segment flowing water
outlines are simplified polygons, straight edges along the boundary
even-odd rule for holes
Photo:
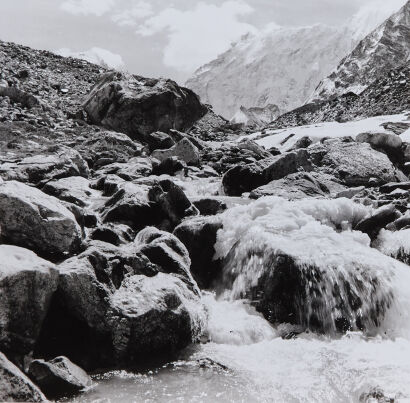
[[[289,202],[276,198],[266,198],[246,206],[234,207],[223,215],[224,229],[219,233],[216,246],[217,256],[225,259],[225,272],[214,293],[203,293],[203,301],[209,313],[207,333],[211,342],[191,346],[181,353],[175,362],[142,372],[113,371],[95,376],[95,386],[73,401],[86,402],[368,402],[410,402],[410,268],[371,247],[369,238],[350,229],[354,224],[368,213],[368,209],[346,200]],[[299,270],[306,297],[299,309],[299,323],[272,325],[260,315],[249,301],[242,299],[272,270],[271,261],[265,257],[279,252],[289,254],[295,263],[293,270]],[[343,314],[352,331],[340,335],[332,325],[336,318]],[[313,312],[325,324],[320,334],[309,331],[309,316]],[[313,289],[323,291],[313,299],[309,292]],[[314,267],[320,273],[320,277],[310,277]],[[358,317],[364,325],[362,331],[357,330]],[[353,305],[348,301],[352,294],[356,296]],[[370,314],[375,317],[367,321]]]

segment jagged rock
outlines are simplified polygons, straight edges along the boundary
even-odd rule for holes
[[[285,198],[289,200],[295,200],[310,197],[329,197],[330,194],[344,189],[344,186],[336,182],[335,178],[329,175],[303,172],[298,172],[300,173],[291,174],[282,179],[273,181],[252,191],[249,198],[256,199],[266,196],[277,196]]]
[[[97,240],[105,242],[110,243],[117,246],[131,242],[135,236],[134,232],[129,226],[122,224],[107,223],[99,226],[92,231],[90,235],[90,239]]]
[[[168,149],[164,150],[156,150],[152,153],[152,157],[157,159],[163,161],[168,158],[174,156],[188,164],[193,165],[199,165],[200,161],[200,155],[197,147],[188,139],[184,138],[172,147]]]
[[[302,148],[306,148],[310,146],[313,142],[311,138],[307,136],[305,136],[296,141],[296,142],[292,148],[292,149],[296,150]]]
[[[114,174],[108,174],[100,177],[93,185],[94,188],[103,192],[103,196],[111,196],[116,193],[119,189],[121,184],[122,184],[126,181],[125,180]]]
[[[16,181],[0,182],[0,216],[1,236],[4,242],[27,247],[42,256],[57,258],[69,255],[78,249],[81,239],[81,230],[75,219],[74,215],[55,198],[44,193],[37,189]]]
[[[299,170],[311,171],[313,168],[309,154],[304,148],[299,150],[293,151],[275,156],[268,159],[244,166],[238,165],[227,172],[224,176],[222,181],[225,193],[231,196],[240,196],[243,192],[248,192],[256,188],[264,185],[274,180],[280,179]]]
[[[32,361],[29,366],[28,373],[31,378],[41,389],[48,399],[54,399],[71,396],[92,385],[92,381],[85,371],[73,363],[66,357],[61,356],[49,361],[38,359]]]
[[[116,72],[111,72],[103,75],[100,80],[91,91],[83,105],[92,123],[103,125],[104,127],[128,134],[131,138],[143,140],[145,135],[157,131],[167,131],[171,129],[184,130],[189,128],[207,112],[207,108],[201,104],[198,97],[190,90],[180,87],[174,81],[161,79],[149,79],[137,76],[129,76]]]
[[[339,191],[335,196],[337,198],[346,198],[351,199],[362,192],[366,189],[364,186],[359,186],[361,187],[350,188],[343,190]]]
[[[13,364],[0,352],[0,401],[9,402],[45,402],[46,398],[43,394],[18,367]]]
[[[190,202],[181,188],[169,180],[163,180],[151,188],[148,193],[148,199],[156,204],[162,213],[163,219],[160,225],[166,229],[172,229],[180,223],[182,219],[186,217],[198,215],[199,213],[195,206]]]
[[[380,187],[380,191],[384,193],[389,193],[397,189],[408,190],[410,190],[410,182],[408,181],[406,182],[394,183],[388,183]]]
[[[256,188],[266,184],[263,173],[263,171],[269,164],[271,160],[262,160],[251,164],[235,166],[226,172],[222,179],[222,184],[226,195],[231,196],[239,196],[246,192],[249,192]]]
[[[144,140],[148,145],[149,150],[152,152],[155,150],[160,149],[168,149],[175,145],[175,142],[169,134],[162,132],[153,132],[155,133],[151,133],[144,136]]]
[[[119,190],[105,203],[102,216],[105,223],[114,222],[125,224],[137,230],[142,228],[151,223],[156,222],[156,215],[148,197],[149,186],[143,185],[138,185],[128,182],[124,182],[119,185]]]
[[[194,206],[199,210],[200,214],[204,216],[215,215],[221,213],[227,209],[227,205],[223,202],[217,199],[207,198],[203,198],[193,202]]]
[[[131,181],[151,174],[153,169],[152,162],[149,158],[143,157],[135,157],[130,159],[125,163],[117,163],[109,164],[103,167],[97,171],[97,175],[101,177],[114,174],[127,181]]]
[[[190,268],[191,262],[188,251],[178,238],[173,235],[153,227],[148,227],[139,232],[135,240],[137,244],[141,244],[140,252],[147,256],[151,262],[157,265],[162,272],[179,274],[193,283],[192,277],[190,273]]]
[[[14,360],[18,361],[24,355],[31,351],[40,333],[41,327],[49,306],[51,298],[57,288],[58,274],[53,264],[40,258],[31,251],[19,247],[7,245],[0,245],[0,324],[0,349],[6,353]]]
[[[215,254],[214,246],[216,242],[217,231],[222,228],[221,220],[217,217],[199,217],[193,219],[187,220],[178,226],[174,231],[175,236],[178,237],[188,250],[191,261],[191,271],[192,275],[201,288],[209,288],[215,280],[220,275],[222,268],[220,262],[212,260]]]
[[[308,148],[311,159],[320,171],[333,175],[337,178],[344,184],[348,186],[373,186],[382,185],[389,182],[395,182],[405,179],[405,176],[396,169],[386,155],[382,153],[372,149],[370,145],[366,143],[355,142],[350,139],[332,139],[324,141],[322,144],[316,144]]]
[[[92,201],[93,196],[98,198],[98,192],[90,188],[90,182],[85,178],[77,176],[73,177],[64,178],[48,182],[43,186],[42,191],[61,200],[69,202],[81,207],[89,206]]]
[[[126,162],[133,157],[140,156],[142,152],[142,145],[130,139],[127,135],[120,133],[108,131],[100,131],[91,136],[87,136],[86,140],[75,146],[82,156],[93,169],[98,169],[103,166],[117,162]]]
[[[377,237],[381,229],[385,228],[389,224],[395,221],[400,217],[400,213],[396,209],[394,205],[388,205],[378,209],[369,217],[363,219],[356,225],[354,229],[366,233],[373,240]]]
[[[403,162],[402,141],[400,136],[394,134],[386,133],[361,133],[356,137],[356,141],[360,142],[364,142],[368,143],[375,149],[386,153],[393,162]]]
[[[192,292],[183,281],[173,275],[159,273],[153,277],[137,276],[127,277],[121,287],[111,298],[112,308],[110,315],[110,320],[112,324],[112,330],[113,344],[117,360],[131,363],[140,361],[142,357],[149,357],[154,353],[168,355],[198,339],[203,329],[204,319],[204,310],[201,304],[199,294]]]
[[[165,174],[169,175],[173,175],[177,172],[182,170],[186,168],[186,164],[178,159],[178,157],[174,156],[173,157],[169,157],[165,159],[158,164],[157,165],[153,165],[153,172],[152,170],[153,175],[161,175]]]
[[[177,251],[178,245],[171,235],[160,233],[157,243],[168,253],[167,260],[157,256],[162,267],[151,262],[141,250],[145,244],[138,242],[119,247],[101,242],[93,241],[84,253],[66,261],[58,267],[60,272],[59,287],[53,299],[40,336],[35,353],[47,358],[62,354],[87,369],[123,364],[139,364],[143,358],[155,356],[178,347],[183,347],[197,337],[201,326],[192,324],[198,317],[197,312],[202,311],[198,292],[195,284],[188,276],[189,272],[184,275],[173,275],[158,272],[176,269],[169,266],[170,259],[179,257],[183,267],[187,269],[187,254],[179,255]],[[134,321],[138,322],[138,327],[130,326]],[[151,243],[155,244],[155,240],[151,238]]]
[[[6,162],[0,165],[0,177],[6,180],[17,180],[23,182],[29,182],[37,185],[41,182],[62,178],[74,176],[79,176],[88,177],[89,171],[87,164],[81,156],[76,150],[63,146],[57,146],[48,150],[46,154],[38,154],[33,156],[29,156],[15,162]]]

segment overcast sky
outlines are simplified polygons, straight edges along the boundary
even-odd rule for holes
[[[123,64],[126,69],[134,73],[149,76],[167,76],[182,82],[196,69],[227,49],[231,43],[247,32],[260,30],[269,23],[298,26],[318,23],[341,24],[367,4],[405,4],[404,0],[184,0],[0,0],[0,39],[39,48],[70,54],[91,49],[117,67]]]

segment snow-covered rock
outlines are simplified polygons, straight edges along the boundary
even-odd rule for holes
[[[309,101],[327,99],[333,96],[339,96],[346,93],[351,92],[358,94],[362,92],[366,87],[379,77],[387,74],[389,70],[396,68],[408,61],[410,56],[410,1],[408,1],[399,11],[394,14],[362,40],[349,55],[344,58],[333,72],[325,79],[321,82],[311,97]]]

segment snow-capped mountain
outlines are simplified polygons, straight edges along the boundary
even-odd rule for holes
[[[386,7],[361,11],[341,27],[332,27],[320,24],[307,27],[283,27],[271,25],[261,32],[246,35],[217,58],[197,70],[192,78],[187,81],[186,85],[200,95],[202,101],[213,105],[215,111],[230,120],[240,108],[263,107],[269,104],[276,104],[282,113],[293,109],[303,104],[311,95],[321,80],[331,72],[343,57],[350,53],[361,39],[392,14]]]
[[[268,124],[278,117],[280,114],[279,108],[276,105],[270,104],[264,107],[256,107],[246,108],[242,106],[240,107],[239,111],[235,114],[231,120],[231,123],[240,124],[251,127],[257,127],[264,126]]]
[[[353,92],[357,94],[361,92],[376,79],[392,69],[402,65],[410,59],[410,0],[399,11],[394,14],[362,40],[352,52],[342,60],[336,69],[325,79],[321,82],[310,99],[310,101],[327,99],[333,96],[339,96],[348,92]]]

